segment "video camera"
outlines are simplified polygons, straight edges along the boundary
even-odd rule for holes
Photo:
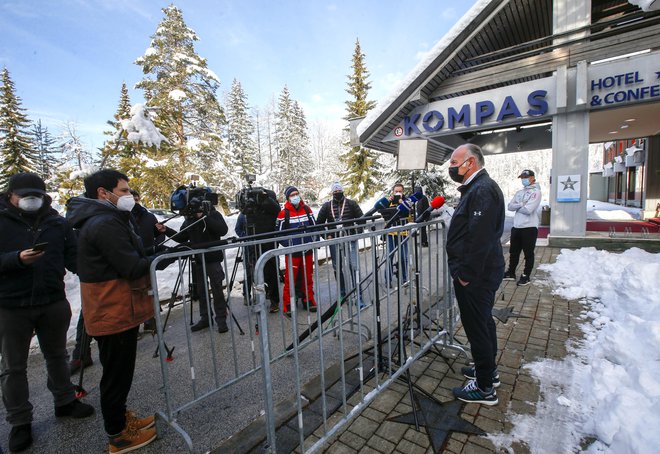
[[[197,187],[194,185],[182,185],[173,192],[170,199],[171,210],[183,216],[188,217],[198,213],[208,214],[211,210],[213,206],[217,206],[218,202],[218,194],[213,192],[210,187]]]
[[[274,192],[261,187],[253,187],[252,185],[256,180],[256,176],[253,174],[247,174],[246,179],[248,187],[241,189],[236,195],[236,206],[239,211],[246,216],[258,214],[261,206],[268,198],[276,199]]]

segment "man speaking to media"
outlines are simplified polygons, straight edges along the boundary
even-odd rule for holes
[[[462,184],[458,189],[461,194],[461,199],[454,212],[448,233],[446,246],[449,269],[452,277],[462,323],[469,342],[475,367],[463,367],[462,372],[470,381],[463,387],[454,388],[453,393],[459,400],[494,406],[499,402],[495,390],[500,384],[495,360],[497,352],[496,326],[492,316],[495,294],[503,279],[505,264],[501,244],[505,215],[503,194],[496,182],[492,180],[484,168],[484,157],[480,148],[472,144],[464,144],[455,149],[450,158],[449,174],[452,180]]]

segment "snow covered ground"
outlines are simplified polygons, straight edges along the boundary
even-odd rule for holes
[[[619,254],[587,248],[576,250],[562,250],[555,263],[541,266],[550,275],[547,285],[563,298],[584,300],[588,309],[582,314],[584,339],[569,345],[569,355],[562,361],[546,359],[526,366],[540,383],[542,397],[533,415],[508,415],[514,426],[510,434],[490,436],[496,446],[509,447],[515,440],[524,440],[532,453],[620,453],[652,454],[660,449],[660,288],[660,254],[653,254],[634,248]],[[598,264],[598,272],[594,272],[594,264]]]

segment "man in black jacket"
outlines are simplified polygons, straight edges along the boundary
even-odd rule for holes
[[[51,206],[51,198],[46,194],[44,181],[35,173],[19,173],[10,178],[6,194],[0,194],[0,302],[0,338],[1,368],[0,379],[7,422],[12,426],[9,437],[9,449],[13,452],[23,451],[32,444],[31,424],[33,407],[30,402],[26,369],[32,336],[35,331],[45,359],[48,377],[48,387],[53,395],[56,416],[87,417],[94,413],[93,407],[76,400],[67,362],[66,336],[71,316],[70,305],[66,298],[64,281],[65,269],[76,272],[76,245],[72,230],[65,221]]]
[[[252,197],[242,209],[235,226],[235,231],[240,238],[250,235],[261,235],[276,231],[276,221],[281,208],[276,198],[274,191],[263,188],[251,188]],[[279,269],[277,257],[273,257],[264,265],[264,279],[266,286],[266,295],[270,302],[270,313],[275,313],[279,311]],[[277,242],[264,242],[259,245],[244,248],[244,253],[247,275],[245,279],[245,293],[249,300],[251,296],[252,278],[256,262],[263,253],[277,247]]]
[[[77,267],[80,280],[85,330],[96,339],[103,371],[100,383],[100,399],[105,431],[109,439],[109,452],[115,454],[132,451],[153,441],[156,437],[154,416],[139,418],[125,406],[132,385],[137,351],[137,340],[139,325],[154,316],[154,308],[150,285],[149,270],[151,258],[146,256],[140,239],[131,225],[130,214],[134,204],[126,175],[112,169],[105,169],[87,176],[84,181],[86,197],[72,197],[67,206],[67,218],[73,227],[79,229]]]
[[[140,203],[140,194],[135,190],[131,189],[130,193],[133,197],[135,205],[131,211],[132,221],[135,230],[142,241],[142,245],[146,254],[151,255],[155,253],[156,246],[164,240],[165,236],[158,231],[156,227],[158,221],[156,217],[144,207]],[[86,368],[92,365],[93,361],[91,355],[91,344],[92,338],[84,333],[84,317],[81,311],[78,321],[76,331],[76,340],[74,348],[71,355],[70,368],[71,375],[77,372],[81,367]],[[144,322],[144,331],[154,332],[156,327],[154,318]]]
[[[423,192],[422,186],[417,186],[413,189],[415,194],[422,194],[421,198],[417,202],[415,206],[416,210],[416,216],[418,217],[427,212],[430,205],[428,198]],[[421,239],[422,247],[428,247],[428,227],[424,227],[420,229],[421,235]],[[430,213],[427,213],[424,219],[422,219],[423,222],[427,221],[430,217]]]
[[[343,187],[340,182],[334,182],[331,186],[332,199],[323,204],[317,216],[317,224],[330,223],[345,220],[357,219],[364,215],[359,205],[354,201],[345,197]],[[359,272],[358,253],[358,245],[356,241],[352,241],[345,245],[332,245],[329,247],[333,269],[336,277],[340,283],[340,296],[343,300],[347,292],[345,276],[347,270],[350,277],[349,282],[352,288],[359,280],[359,276],[356,280],[356,272]],[[332,229],[353,226],[355,222],[348,222],[344,224],[330,227]],[[348,260],[342,260],[343,253],[346,249],[344,248],[349,248]],[[346,230],[346,234],[355,234],[355,229]],[[358,305],[362,305],[361,295],[358,295]],[[327,234],[326,239],[333,239],[333,234]]]
[[[464,329],[469,341],[475,367],[463,367],[462,372],[470,380],[466,386],[453,389],[454,396],[463,401],[492,405],[499,403],[494,387],[499,386],[499,377],[496,366],[497,343],[496,328],[492,313],[496,292],[503,279],[505,263],[501,245],[505,213],[503,195],[497,183],[492,180],[484,168],[484,157],[480,148],[472,144],[465,144],[455,149],[450,158],[449,175],[453,180],[462,184],[458,189],[462,197],[454,212],[448,233],[446,249],[448,256],[448,263]]]
[[[227,305],[223,290],[223,281],[225,277],[222,265],[223,257],[223,251],[215,251],[196,256],[194,270],[195,281],[197,285],[200,308],[200,320],[190,329],[195,332],[209,327],[212,314],[208,313],[207,295],[208,281],[210,280],[213,303],[212,309],[215,314],[216,325],[219,333],[224,333],[228,331],[227,320]],[[178,233],[172,229],[159,224],[161,231],[178,242],[184,242],[188,241],[194,245],[218,241],[228,232],[228,227],[222,215],[212,206],[205,213],[201,203],[199,208],[192,213],[188,213]],[[202,259],[205,264],[206,272],[205,274]],[[195,198],[191,196],[191,200]]]

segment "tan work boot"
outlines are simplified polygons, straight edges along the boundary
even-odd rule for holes
[[[157,435],[155,428],[150,428],[142,430],[137,429],[133,426],[126,425],[128,426],[118,435],[109,437],[109,454],[120,454],[129,452],[145,446],[155,440]]]
[[[138,430],[142,430],[150,428],[155,425],[155,418],[153,415],[143,418],[139,418],[132,410],[127,410],[125,416],[126,414],[126,423],[127,427],[132,426]]]

